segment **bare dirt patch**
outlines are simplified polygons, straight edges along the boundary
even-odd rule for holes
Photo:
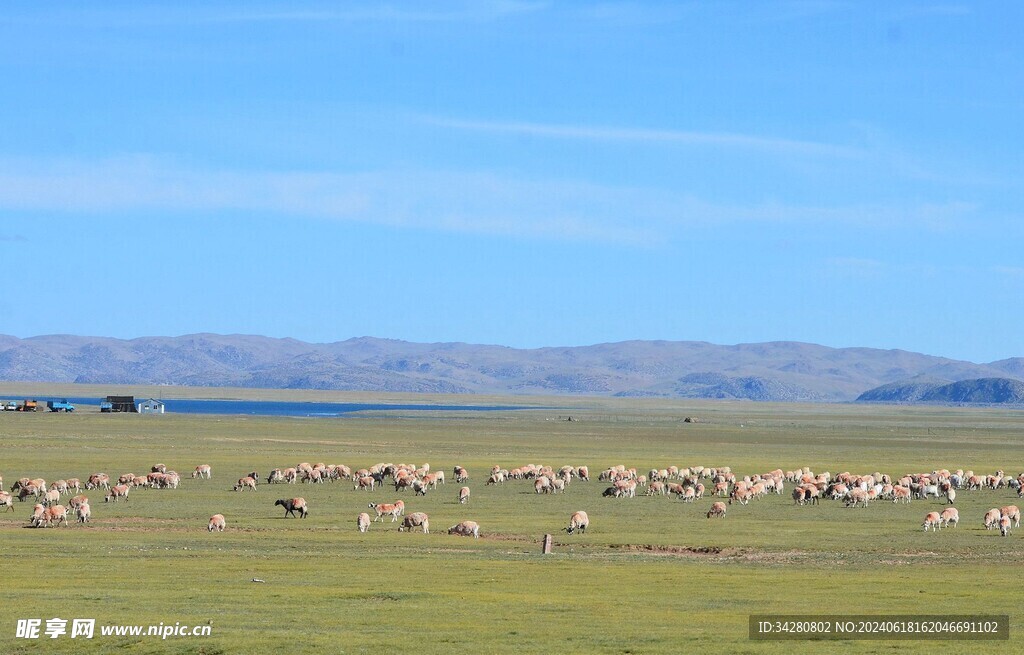
[[[717,546],[700,546],[696,547],[654,544],[608,544],[610,549],[626,552],[641,552],[659,555],[701,558],[733,558],[743,553],[738,548],[725,548]]]

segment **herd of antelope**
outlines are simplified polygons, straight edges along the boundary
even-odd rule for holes
[[[1001,470],[989,475],[977,475],[972,471],[937,470],[903,475],[895,480],[886,474],[815,473],[806,467],[738,477],[729,467],[702,467],[650,469],[646,475],[620,464],[603,470],[597,479],[609,484],[602,496],[614,498],[634,498],[642,487],[645,496],[673,496],[689,504],[708,496],[726,499],[714,501],[705,516],[723,518],[733,502],[743,505],[769,494],[783,495],[787,484],[793,485],[791,496],[797,506],[813,506],[823,499],[842,502],[848,507],[865,507],[874,502],[910,503],[916,499],[936,498],[949,505],[941,511],[928,511],[922,526],[926,532],[960,524],[959,512],[953,505],[958,490],[1012,489],[1024,497],[1024,475],[1008,476]],[[0,508],[14,512],[14,497],[23,502],[30,497],[36,501],[29,522],[32,527],[67,526],[69,514],[80,523],[88,523],[92,515],[88,497],[82,493],[83,488],[105,490],[104,502],[127,501],[132,489],[178,489],[182,477],[158,463],[146,475],[122,474],[114,485],[106,473],[91,474],[83,485],[76,477],[47,484],[44,479],[20,478],[8,492],[2,490],[3,480],[0,476]],[[303,462],[294,467],[272,469],[264,479],[264,485],[289,484],[321,484],[350,479],[354,490],[371,492],[389,485],[397,492],[412,490],[414,499],[445,484],[444,471],[431,471],[429,463],[418,467],[405,464],[381,463],[354,471],[347,466]],[[564,494],[573,480],[590,482],[588,466],[564,466],[557,470],[549,466],[529,464],[509,470],[495,464],[488,474],[485,485],[502,485],[508,481],[529,480],[536,494]],[[356,529],[364,533],[377,521],[401,522],[397,530],[429,532],[429,516],[423,512],[405,513],[405,502],[368,503],[374,517],[364,511],[357,516]],[[1020,510],[1014,504],[988,510],[982,523],[987,530],[998,529],[1003,537],[1019,526]],[[286,517],[306,518],[309,510],[304,497],[279,498],[274,505],[284,507]],[[237,480],[233,491],[256,491],[262,477],[254,470]],[[564,531],[585,533],[590,523],[586,511],[575,511]],[[479,537],[479,524],[465,520],[448,529],[449,534]],[[227,519],[221,514],[212,515],[207,526],[210,532],[224,532]],[[460,484],[469,483],[469,473],[463,466],[454,466],[451,479]],[[192,479],[212,480],[210,465],[196,466]],[[458,488],[457,503],[466,504],[471,496],[469,486]],[[65,506],[60,499],[71,495]]]

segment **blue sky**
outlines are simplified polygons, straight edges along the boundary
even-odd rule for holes
[[[479,0],[470,2],[318,3],[11,3],[0,20],[0,174],[0,332],[22,337],[61,333],[127,338],[202,332],[258,334],[324,343],[365,335],[426,342],[459,341],[526,347],[577,345],[634,339],[701,340],[725,344],[782,340],[909,350],[981,362],[1023,355],[1024,44],[1018,35],[1024,12],[1016,3],[707,2],[577,3]]]

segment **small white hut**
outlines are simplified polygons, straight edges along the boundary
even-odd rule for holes
[[[164,402],[151,398],[138,404],[138,413],[149,414],[163,414],[165,410]]]

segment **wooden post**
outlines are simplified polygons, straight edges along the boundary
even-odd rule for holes
[[[552,551],[552,534],[545,534],[542,544],[542,554],[550,554]]]

